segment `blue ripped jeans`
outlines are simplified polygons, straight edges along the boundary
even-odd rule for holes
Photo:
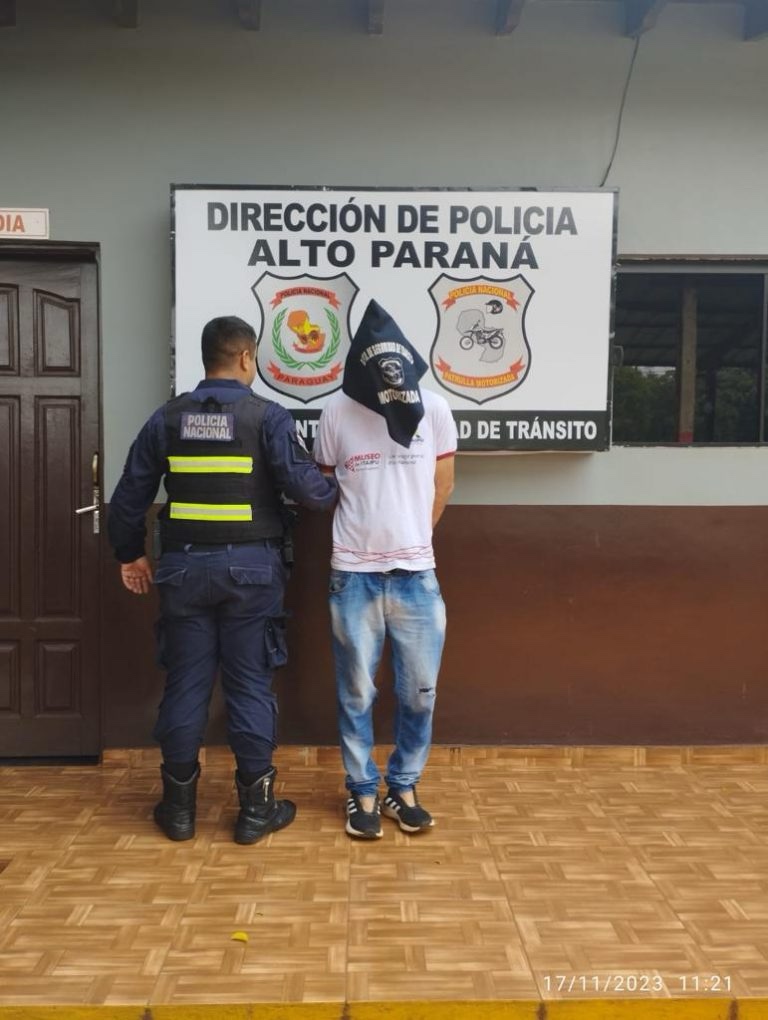
[[[377,693],[374,678],[380,661],[385,635],[390,639],[396,699],[394,726],[395,747],[387,763],[385,783],[395,790],[411,789],[419,780],[430,749],[437,678],[445,639],[446,612],[434,570],[407,572],[352,572],[331,570],[329,596],[335,662],[340,739],[347,789],[361,795],[375,795],[381,776],[372,756],[374,741],[372,714]]]

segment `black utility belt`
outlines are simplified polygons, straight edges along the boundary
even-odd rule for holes
[[[162,552],[218,552],[231,547],[241,548],[256,547],[282,548],[282,539],[277,537],[269,538],[252,540],[241,542],[201,543],[194,542],[188,543],[166,540],[162,542]]]

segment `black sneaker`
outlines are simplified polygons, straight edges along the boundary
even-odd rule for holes
[[[375,798],[374,808],[370,812],[363,810],[359,796],[350,791],[346,805],[346,820],[345,831],[351,836],[364,839],[374,839],[381,838],[382,834],[380,819],[380,801],[377,794]]]
[[[434,823],[432,816],[418,802],[414,787],[415,806],[409,806],[398,792],[390,788],[384,800],[382,810],[384,815],[397,821],[401,830],[408,833],[416,833],[432,827]]]

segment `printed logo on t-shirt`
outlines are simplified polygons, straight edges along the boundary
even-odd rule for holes
[[[381,467],[381,454],[378,452],[366,452],[368,453],[357,454],[350,457],[344,462],[344,467],[349,471],[353,473],[360,471],[376,469]]]
[[[424,459],[423,451],[415,452],[410,452],[394,453],[389,455],[388,460],[388,465],[394,466],[399,465],[414,465]]]

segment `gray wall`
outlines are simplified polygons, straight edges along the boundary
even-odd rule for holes
[[[99,241],[102,254],[102,310],[107,493],[114,487],[128,443],[144,418],[167,395],[170,306],[169,184],[173,182],[392,185],[488,185],[595,186],[605,171],[633,42],[621,37],[621,4],[543,1],[530,5],[512,37],[493,37],[491,0],[388,0],[384,37],[369,37],[360,29],[359,6],[351,0],[264,0],[263,31],[253,34],[236,27],[228,0],[161,0],[145,4],[139,31],[115,27],[104,0],[27,0],[19,5],[19,27],[0,31],[0,205],[50,207],[53,239]],[[742,7],[669,3],[655,30],[642,39],[626,111],[621,147],[608,183],[621,188],[619,252],[628,254],[768,254],[768,201],[764,195],[768,152],[768,42],[741,42]],[[656,452],[619,450],[590,456],[461,458],[457,502],[753,503],[764,502],[768,451],[670,450],[659,470]],[[729,487],[717,483],[728,472]]]

